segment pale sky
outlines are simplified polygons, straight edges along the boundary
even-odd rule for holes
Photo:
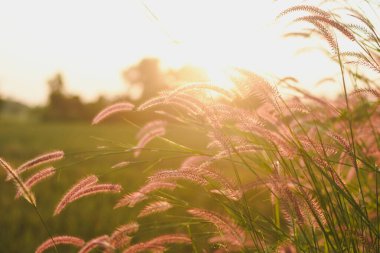
[[[320,78],[322,69],[331,69],[332,63],[319,53],[305,56],[294,56],[295,52],[304,46],[317,46],[313,43],[292,39],[281,39],[288,26],[289,19],[275,21],[277,14],[287,7],[288,1],[273,2],[269,0],[158,0],[125,0],[99,1],[70,0],[60,1],[55,0],[13,1],[0,0],[0,95],[21,100],[32,105],[41,104],[46,101],[47,80],[59,72],[63,74],[68,93],[78,93],[87,100],[93,99],[100,93],[111,95],[126,92],[126,85],[121,76],[122,71],[142,58],[151,56],[159,57],[165,66],[178,67],[184,64],[194,64],[203,67],[218,79],[218,75],[227,67],[240,66],[265,75],[287,76],[292,75],[298,78],[305,87],[311,87]]]

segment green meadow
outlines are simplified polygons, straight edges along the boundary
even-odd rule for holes
[[[62,150],[66,153],[63,160],[50,164],[56,168],[57,172],[53,177],[33,187],[37,202],[37,211],[24,199],[14,199],[16,188],[12,182],[5,182],[5,172],[1,171],[2,182],[0,186],[1,196],[0,202],[2,213],[0,217],[0,244],[10,252],[32,252],[51,235],[75,234],[80,237],[90,239],[99,235],[111,233],[116,227],[134,220],[143,205],[139,204],[137,208],[122,207],[114,210],[113,207],[121,196],[129,192],[133,192],[146,182],[148,176],[158,169],[176,168],[184,158],[192,154],[187,151],[178,150],[178,143],[202,147],[204,141],[194,135],[181,136],[179,131],[184,131],[183,127],[176,126],[169,129],[168,138],[179,136],[174,144],[161,140],[154,140],[138,159],[134,159],[132,153],[127,150],[136,144],[137,125],[125,122],[93,126],[89,123],[29,123],[5,122],[0,125],[0,153],[12,166],[16,167],[40,154],[56,150]],[[98,176],[100,183],[117,183],[122,185],[124,190],[119,194],[99,194],[81,199],[69,205],[58,216],[53,216],[54,209],[59,201],[69,188],[82,178],[91,174]],[[199,205],[208,206],[215,204],[203,190],[188,191],[184,188],[176,192],[189,202]],[[143,220],[147,227],[164,229],[168,225],[166,220],[159,221],[149,217]],[[143,231],[143,236],[148,238],[155,235],[154,229]],[[129,165],[117,168],[112,168],[115,164],[129,160]],[[168,228],[181,225],[181,221],[174,221]],[[173,217],[183,214],[173,209]],[[74,248],[66,247],[67,252],[76,252]],[[34,173],[33,169],[25,178]],[[142,239],[136,236],[137,240]]]
[[[129,157],[124,151],[123,146],[135,139],[132,129],[123,124],[106,125],[93,127],[85,123],[70,124],[66,123],[52,123],[48,124],[36,123],[1,123],[0,128],[0,155],[5,158],[15,167],[40,154],[53,150],[65,150],[65,159],[53,165],[59,170],[53,179],[47,180],[34,188],[37,200],[37,208],[49,231],[53,234],[67,234],[74,230],[79,235],[85,235],[89,238],[104,232],[110,232],[112,228],[124,221],[128,221],[130,213],[120,210],[111,212],[113,204],[116,200],[117,196],[103,195],[94,196],[95,201],[91,197],[81,200],[79,205],[72,204],[58,216],[53,218],[53,212],[56,204],[69,187],[85,175],[92,174],[100,175],[100,181],[109,181],[122,183],[127,188],[135,189],[142,179],[138,178],[142,167],[138,165],[134,165],[130,168],[114,170],[110,167],[118,161],[123,161]],[[0,243],[7,252],[33,252],[40,243],[45,240],[48,234],[37,213],[32,206],[23,199],[14,200],[15,192],[15,186],[9,182],[4,182],[5,176],[2,169],[2,182],[0,186],[1,197],[0,204]]]

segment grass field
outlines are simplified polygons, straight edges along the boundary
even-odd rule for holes
[[[137,177],[136,170],[142,169],[140,165],[135,165],[130,168],[117,171],[110,169],[115,162],[124,160],[129,156],[123,152],[122,145],[134,141],[134,136],[129,128],[124,125],[109,125],[93,127],[88,124],[40,124],[2,123],[0,127],[0,154],[9,161],[12,165],[16,166],[37,155],[52,150],[65,150],[65,159],[55,165],[59,172],[51,179],[35,187],[38,209],[52,234],[67,234],[74,230],[79,235],[89,238],[104,232],[108,232],[114,227],[124,221],[128,221],[130,213],[122,210],[112,211],[112,207],[117,197],[108,195],[93,196],[96,200],[89,198],[81,200],[79,205],[74,204],[70,206],[57,217],[52,217],[53,210],[64,192],[81,177],[90,173],[100,175],[100,180],[106,182],[110,181],[122,183],[128,189],[133,189],[142,180]],[[40,243],[45,240],[48,235],[35,210],[24,199],[14,200],[15,188],[12,183],[4,182],[5,174],[1,171],[0,196],[0,245],[9,252],[33,252]]]
[[[135,144],[136,127],[128,123],[108,124],[97,126],[92,126],[88,123],[13,123],[7,122],[0,125],[0,156],[6,159],[15,167],[40,154],[55,150],[63,150],[66,156],[63,160],[53,164],[58,169],[58,173],[53,177],[33,188],[36,194],[38,211],[46,224],[47,228],[52,235],[70,234],[89,239],[105,233],[111,233],[115,227],[133,220],[137,216],[139,208],[127,208],[111,209],[121,195],[102,194],[82,199],[68,206],[60,215],[53,217],[53,211],[58,202],[67,190],[81,178],[90,174],[96,174],[103,183],[118,183],[124,186],[123,193],[132,192],[141,186],[153,169],[172,167],[177,166],[183,158],[190,155],[185,152],[181,153],[170,145],[156,139],[149,147],[160,149],[145,150],[139,159],[123,168],[111,169],[117,162],[133,160],[132,155],[125,151]],[[48,234],[35,209],[23,199],[14,200],[15,188],[12,183],[4,181],[5,175],[2,169],[1,175],[2,181],[0,185],[0,207],[2,211],[0,217],[0,244],[10,252],[34,252],[37,246],[47,238]],[[200,191],[196,194],[184,190],[178,194],[198,205],[208,206],[214,204],[204,192]],[[178,143],[204,146],[203,141],[196,137],[196,130],[193,135],[179,137]],[[158,222],[149,218],[144,220],[153,228],[158,226],[163,227],[165,220]],[[180,129],[176,126],[169,131],[168,136],[175,136]],[[154,231],[144,231],[144,236],[154,236]],[[69,248],[67,253],[76,251]],[[173,215],[179,215],[175,209]],[[171,226],[178,226],[177,221]]]

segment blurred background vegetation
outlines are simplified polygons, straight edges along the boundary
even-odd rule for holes
[[[112,165],[120,161],[125,161],[132,157],[124,150],[136,142],[135,135],[137,128],[124,122],[122,116],[113,117],[96,127],[91,126],[91,119],[105,106],[118,101],[131,101],[137,104],[157,94],[175,83],[207,80],[207,75],[200,69],[189,65],[178,69],[162,70],[159,59],[145,58],[122,73],[128,88],[125,93],[111,99],[107,99],[101,95],[94,101],[85,103],[80,95],[68,93],[65,88],[65,78],[60,72],[53,76],[45,83],[49,87],[45,106],[31,107],[18,101],[0,96],[0,155],[15,167],[39,154],[54,150],[64,150],[66,159],[53,165],[59,170],[54,179],[46,181],[35,187],[39,212],[44,220],[49,231],[53,234],[72,234],[88,239],[104,233],[110,233],[116,226],[132,221],[137,212],[124,207],[113,211],[112,207],[120,196],[101,195],[83,199],[80,203],[71,205],[57,217],[52,216],[55,206],[66,191],[84,175],[97,174],[102,182],[121,183],[124,187],[124,192],[134,191],[147,179],[141,175],[148,165],[160,160],[162,156],[171,154],[150,152],[137,163],[121,169],[111,169]],[[15,190],[14,185],[3,181],[0,185],[0,241],[1,249],[7,249],[7,252],[34,252],[37,246],[48,237],[47,231],[35,210],[24,199],[14,200]],[[141,126],[153,117],[152,112],[127,115],[125,118]],[[180,163],[175,154],[169,163],[172,167]],[[182,139],[190,138],[193,144],[197,142],[196,138],[189,136]],[[1,170],[1,177],[5,180],[5,173]],[[165,149],[162,142],[159,147]]]
[[[159,59],[153,58],[144,58],[139,62],[123,71],[122,75],[126,85],[126,89],[125,93],[108,99],[104,96],[100,94],[96,100],[85,103],[79,94],[72,94],[66,91],[65,86],[65,79],[63,74],[58,73],[47,80],[48,92],[45,105],[35,107],[31,107],[19,101],[16,101],[10,98],[5,98],[0,95],[0,120],[11,122],[19,121],[46,122],[89,122],[105,105],[122,100],[138,103],[156,95],[160,92],[174,85],[192,81],[208,81],[208,77],[204,70],[190,65],[184,66],[178,69],[162,69]],[[147,116],[142,116],[143,121]]]

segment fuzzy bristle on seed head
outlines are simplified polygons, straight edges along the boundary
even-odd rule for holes
[[[220,215],[213,212],[202,209],[197,208],[193,208],[186,211],[190,214],[201,219],[211,223],[212,224],[221,232],[225,235],[230,235],[234,237],[235,239],[240,240],[244,240],[244,231],[236,224],[231,220]]]
[[[92,126],[93,125],[97,124],[105,119],[111,115],[120,112],[132,111],[134,109],[134,105],[128,102],[120,102],[109,106],[105,108],[97,114],[94,118],[92,122]]]
[[[77,193],[79,191],[86,188],[87,187],[93,185],[97,183],[98,179],[95,175],[91,175],[82,179],[71,188],[62,198],[58,204],[54,212],[54,215],[56,215],[60,213],[63,209],[69,202],[73,195]]]
[[[7,178],[11,178],[15,176],[16,175],[17,175],[12,167],[7,161],[0,157],[0,162],[1,168],[2,166],[5,171],[7,175]],[[13,174],[12,172],[13,170]]]
[[[40,182],[54,175],[56,170],[52,167],[50,167],[36,173],[26,180],[25,184],[29,189]],[[15,198],[19,198],[22,194],[22,190],[20,188],[16,194]]]
[[[158,213],[166,211],[173,207],[172,206],[172,205],[166,201],[158,201],[148,205],[140,212],[138,216],[139,218],[143,217],[156,213]]]
[[[10,164],[4,160],[5,159],[0,158],[0,164],[8,174],[8,175],[14,182],[16,186],[19,190],[25,199],[31,204],[35,206],[36,206],[36,200],[34,195],[19,176],[16,171],[12,168]]]
[[[154,244],[162,245],[167,244],[190,244],[191,242],[191,240],[187,235],[183,234],[168,234],[166,235],[162,235],[155,238],[150,241]]]
[[[166,131],[165,128],[161,127],[159,128],[153,129],[148,132],[145,133],[139,140],[136,146],[135,147],[134,156],[137,157],[141,154],[143,148],[150,142],[154,139],[161,136],[165,135]]]
[[[164,252],[166,249],[166,247],[160,245],[156,245],[151,243],[149,242],[150,241],[146,242],[135,244],[129,247],[125,250],[124,249],[123,253],[134,253],[146,251],[155,252]]]
[[[121,234],[124,234],[129,235],[137,232],[139,228],[139,224],[136,222],[130,222],[130,223],[117,227],[113,233],[112,232],[111,239],[117,237]]]
[[[153,182],[149,182],[145,185],[139,189],[139,192],[145,194],[147,194],[157,190],[164,190],[162,189],[174,190],[178,185],[175,183],[167,182],[163,182],[157,181],[159,182],[151,181]]]
[[[233,154],[250,153],[255,153],[264,149],[260,146],[259,146],[251,144],[246,144],[248,145],[235,146],[232,151],[231,149],[224,150],[218,153],[211,159],[216,160],[227,158]]]
[[[145,134],[155,129],[162,128],[166,127],[167,123],[166,121],[160,120],[154,120],[145,124],[139,131],[136,135],[137,139],[138,139],[142,138]]]
[[[208,239],[208,242],[211,244],[221,244],[227,247],[228,248],[232,248],[241,249],[243,246],[242,242],[238,240],[233,236],[229,235],[222,235],[220,236],[215,236]]]
[[[296,22],[301,21],[306,21],[315,24],[315,22],[322,23],[330,26],[333,27],[339,31],[348,38],[353,41],[355,41],[355,37],[351,31],[343,24],[339,22],[334,20],[327,17],[321,16],[316,16],[306,16],[298,18],[295,20]]]
[[[331,15],[331,14],[317,7],[309,5],[295,5],[297,6],[293,6],[281,12],[277,17],[277,19],[286,15],[293,12],[297,12],[301,11],[308,12],[312,14],[314,14],[326,17],[330,17]]]
[[[127,194],[122,197],[114,207],[114,209],[125,206],[132,207],[133,207],[138,203],[148,198],[147,197],[145,194],[144,194],[140,192],[132,192],[134,193]]]
[[[240,190],[236,189],[227,188],[223,188],[221,189],[216,189],[209,191],[212,193],[219,194],[233,201],[237,201],[241,199],[242,195],[242,192]]]
[[[194,90],[210,90],[216,92],[231,101],[234,99],[234,94],[229,91],[222,88],[212,83],[190,83],[188,84],[182,85],[175,89],[169,94],[169,98],[178,94]]]
[[[125,167],[126,167],[131,163],[128,161],[122,161],[120,162],[119,162],[113,165],[111,168],[114,169]]]
[[[137,107],[137,111],[143,111],[155,106],[163,104],[166,102],[166,95],[162,95],[160,96],[154,97],[146,101]]]
[[[104,249],[111,248],[110,239],[108,235],[104,235],[97,237],[89,241],[82,247],[78,253],[87,253],[98,247],[100,247]]]
[[[209,159],[209,157],[205,156],[193,156],[186,158],[181,164],[179,170],[185,169],[198,167],[201,163]]]
[[[340,135],[331,131],[327,133],[328,136],[332,138],[341,145],[348,154],[352,155],[353,153],[350,143],[343,137]]]
[[[16,169],[16,173],[19,175],[24,172],[31,169],[43,164],[53,162],[62,159],[64,156],[64,152],[62,151],[51,151],[53,152],[46,153],[38,156],[26,162],[20,166]],[[7,176],[7,180],[9,180],[12,178],[8,177]]]
[[[380,93],[377,89],[369,88],[359,88],[357,89],[356,89],[351,93],[352,95],[363,94],[363,93],[366,94],[371,94],[377,98],[380,99]]]
[[[74,193],[67,201],[64,206],[63,204],[61,211],[67,204],[68,204],[77,200],[84,197],[100,193],[117,193],[121,192],[122,188],[121,185],[115,184],[94,184],[96,185],[91,185]]]
[[[278,253],[297,253],[297,251],[295,247],[293,247],[295,246],[289,243],[290,242],[285,242],[278,246],[275,252]]]
[[[235,82],[238,87],[243,90],[242,95],[241,93],[242,98],[247,98],[253,95],[259,98],[264,102],[269,102],[271,103],[280,96],[279,92],[276,87],[272,85],[262,77],[252,72],[242,68],[235,68],[238,77],[235,77]]]
[[[49,239],[42,243],[35,251],[35,253],[41,253],[52,247],[53,247],[56,245],[65,244],[72,245],[77,247],[81,247],[83,246],[85,242],[80,238],[72,236],[63,235],[61,236],[56,236]]]
[[[133,245],[126,249],[123,253],[132,253],[145,251],[149,250],[152,251],[160,250],[160,253],[161,252],[167,248],[163,247],[168,244],[191,244],[191,240],[187,235],[181,234],[168,234],[166,235],[162,235],[145,242],[140,243]]]
[[[167,170],[163,171],[160,171],[151,176],[147,179],[151,182],[157,181],[184,180],[190,181],[197,184],[204,186],[208,184],[207,180],[203,177],[191,171],[187,170]]]

